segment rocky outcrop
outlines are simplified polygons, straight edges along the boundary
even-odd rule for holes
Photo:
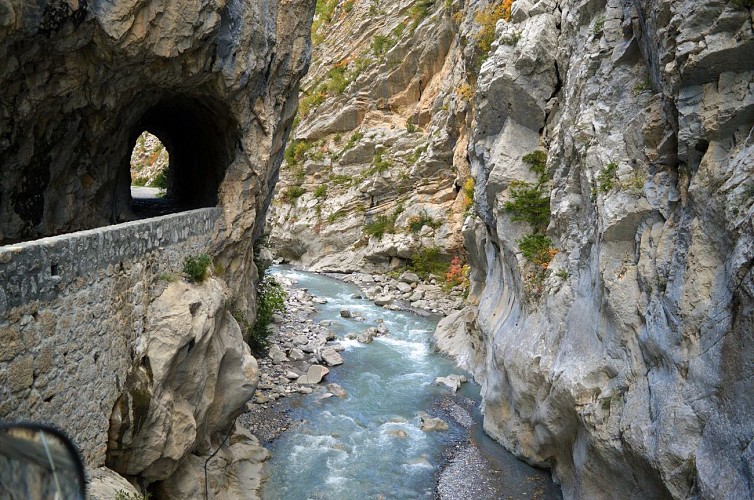
[[[150,306],[147,315],[146,333],[136,346],[134,365],[125,382],[124,392],[115,404],[110,422],[107,466],[125,476],[149,483],[166,480],[171,477],[190,455],[206,458],[220,447],[233,421],[241,412],[244,404],[253,396],[258,380],[257,364],[243,340],[241,330],[227,308],[228,291],[220,281],[211,278],[200,286],[179,282],[171,283]]]
[[[167,194],[177,205],[189,207],[221,205],[225,216],[216,229],[213,252],[232,288],[232,297],[238,308],[254,310],[247,293],[254,278],[251,247],[269,200],[297,102],[298,82],[309,64],[309,33],[313,10],[311,2],[176,1],[167,3],[155,0],[103,1],[46,0],[32,3],[19,0],[0,1],[0,84],[4,93],[0,108],[0,163],[5,166],[0,194],[0,242],[25,240],[130,220],[130,155],[141,132],[149,131],[164,143],[170,156]]]
[[[137,139],[131,155],[130,163],[131,185],[164,188],[166,187],[169,162],[169,156],[167,150],[158,138],[148,132],[143,132]]]
[[[551,467],[567,498],[746,498],[754,495],[754,383],[754,327],[754,180],[754,38],[751,2],[703,1],[637,1],[516,0],[510,22],[499,21],[490,57],[481,67],[474,103],[475,117],[469,151],[474,178],[477,217],[466,219],[464,237],[471,267],[470,306],[440,323],[438,345],[459,357],[483,385],[485,430],[505,446],[534,464]],[[535,220],[536,197],[550,206],[548,221]],[[522,189],[529,189],[528,205],[521,207]]]
[[[279,257],[304,264],[314,270],[344,272],[381,272],[410,263],[422,249],[437,248],[448,262],[452,255],[462,255],[460,229],[470,197],[461,189],[470,177],[466,159],[468,95],[456,92],[469,84],[462,46],[469,27],[459,29],[464,7],[462,2],[411,2],[358,0],[354,2],[325,2],[315,21],[312,69],[304,81],[298,124],[287,152],[276,199],[267,221],[271,244]]]
[[[258,371],[231,310],[251,320],[255,311],[253,244],[258,239],[297,104],[298,82],[309,66],[312,1],[259,2],[234,0],[162,1],[0,0],[0,164],[4,165],[0,193],[0,242],[6,244],[132,220],[130,160],[137,138],[146,130],[158,138],[168,151],[167,197],[178,208],[216,207],[201,243],[190,248],[213,256],[212,277],[201,286],[185,282],[176,274],[189,249],[162,248],[158,243],[193,236],[197,228],[179,225],[182,218],[124,225],[125,231],[83,233],[69,246],[68,240],[47,239],[26,261],[13,260],[24,246],[6,251],[5,271],[22,276],[11,284],[22,292],[9,299],[3,293],[0,326],[4,338],[19,339],[1,361],[13,361],[13,397],[2,404],[2,415],[39,419],[47,410],[64,407],[73,438],[82,444],[88,467],[107,465],[141,487],[162,488],[163,495],[187,498],[204,487],[196,466],[218,451],[207,467],[216,497],[241,491],[247,497],[258,480],[260,463],[266,455],[253,437],[238,431],[228,435],[234,418],[254,392]],[[69,391],[81,379],[83,398],[97,393],[103,398],[78,402]],[[30,277],[24,277],[17,262],[31,262]],[[53,361],[65,366],[47,376]],[[44,353],[43,363],[35,361],[37,351]],[[234,486],[228,480],[242,476]],[[61,254],[62,260],[46,260]]]

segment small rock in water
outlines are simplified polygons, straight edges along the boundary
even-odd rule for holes
[[[404,431],[400,429],[395,429],[391,430],[388,430],[386,433],[389,435],[399,438],[404,439],[407,437],[407,433]]]
[[[309,387],[299,387],[298,390],[299,393],[304,394],[309,394],[313,392],[313,389]]]
[[[310,300],[312,300],[312,302],[319,304],[326,304],[328,303],[327,299],[322,298],[318,297],[314,297]]]
[[[346,318],[352,318],[352,314],[349,310],[345,309],[341,309],[340,314],[341,317]]]
[[[327,385],[327,390],[335,396],[341,398],[343,398],[347,397],[347,392],[339,385],[335,383],[331,383]]]
[[[326,334],[325,339],[328,341],[332,341],[337,339],[337,337],[335,333],[333,331],[329,330],[328,330]]]
[[[448,429],[448,424],[442,419],[424,414],[425,415],[420,416],[421,422],[421,430],[425,432],[443,431]]]
[[[326,327],[332,326],[333,322],[332,320],[323,320],[319,322],[320,327],[321,326]]]
[[[341,355],[337,351],[331,347],[323,349],[321,353],[322,358],[326,364],[330,366],[334,366],[339,365],[343,363],[343,359]]]
[[[465,376],[453,374],[446,377],[437,377],[434,382],[435,385],[444,385],[450,388],[455,393],[463,382],[464,384],[467,380]]]
[[[362,295],[358,294],[354,294],[350,297],[353,299],[354,299],[358,300],[363,299]]]

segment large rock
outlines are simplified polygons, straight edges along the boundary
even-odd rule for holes
[[[205,498],[205,463],[206,463],[209,497],[217,499],[260,498],[258,493],[262,482],[266,476],[263,462],[269,458],[270,452],[261,446],[258,439],[237,424],[228,440],[211,459],[208,455],[190,455],[169,479],[160,483],[157,489],[158,495],[163,498]]]
[[[211,454],[213,436],[226,430],[246,402],[253,396],[258,380],[257,364],[243,340],[240,329],[227,308],[228,290],[219,280],[211,278],[199,286],[181,282],[172,282],[149,307],[145,335],[136,353],[137,361],[124,384],[124,394],[118,399],[111,415],[107,461],[108,467],[125,476],[139,477],[148,482],[161,481],[171,476],[190,454]]]
[[[463,237],[471,266],[469,308],[443,320],[438,327],[437,346],[456,355],[482,385],[485,431],[512,451],[530,462],[552,467],[566,498],[646,497],[651,498],[752,498],[754,353],[753,201],[754,51],[751,11],[736,2],[680,0],[599,2],[565,1],[524,2],[516,7],[513,23],[499,22],[493,51],[482,67],[474,100],[476,113],[469,153],[475,178],[475,206],[480,217],[466,225]],[[547,267],[526,261],[519,244],[533,229],[506,210],[511,181],[539,181],[522,157],[541,147],[547,151],[545,195],[550,201],[550,221],[542,231],[552,240],[552,260]]]
[[[329,366],[334,366],[339,365],[343,363],[343,357],[333,348],[329,347],[322,350],[321,356],[325,363]]]
[[[301,376],[297,381],[297,383],[307,385],[314,385],[320,383],[325,375],[329,373],[329,369],[321,365],[311,365],[306,374]]]
[[[88,471],[88,477],[89,481],[87,490],[88,496],[91,500],[109,500],[115,498],[120,494],[138,498],[142,495],[138,490],[123,477],[111,470],[105,467],[99,467]]]

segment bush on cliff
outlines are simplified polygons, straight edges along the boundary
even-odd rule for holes
[[[212,260],[210,256],[206,254],[201,254],[197,256],[189,256],[184,259],[183,268],[183,272],[189,277],[190,281],[197,283],[203,282],[206,278],[208,273],[208,269],[212,262]]]
[[[285,310],[285,302],[287,295],[281,284],[277,282],[274,277],[267,275],[260,282],[257,288],[257,307],[256,320],[253,326],[242,311],[233,311],[233,316],[241,327],[242,333],[253,354],[258,355],[265,354],[269,346],[269,326],[274,314]]]

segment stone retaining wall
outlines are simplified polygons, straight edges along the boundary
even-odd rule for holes
[[[0,419],[46,421],[56,424],[71,435],[90,465],[104,464],[110,416],[114,403],[121,392],[134,355],[141,347],[138,341],[144,330],[148,303],[161,294],[169,280],[177,279],[185,256],[207,252],[220,208],[206,208],[0,247]]]

